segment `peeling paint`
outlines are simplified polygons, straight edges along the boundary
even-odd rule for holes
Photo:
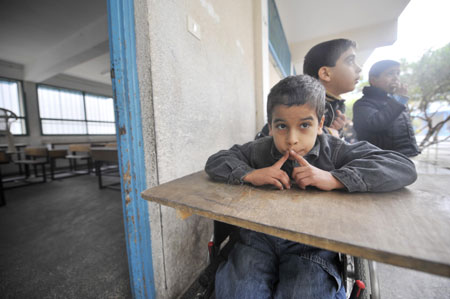
[[[131,201],[131,199],[130,194],[132,189],[130,187],[126,188],[125,187],[130,185],[131,183],[130,167],[130,163],[128,160],[127,165],[127,169],[125,173],[123,175],[123,182],[124,190],[126,194],[125,202],[127,206]]]
[[[127,133],[126,130],[125,125],[121,126],[123,127],[119,127],[119,135],[125,135]]]
[[[130,174],[130,163],[128,160],[127,165],[127,169],[125,173],[124,172],[123,177],[124,183],[129,184],[131,183],[131,178],[132,178]]]

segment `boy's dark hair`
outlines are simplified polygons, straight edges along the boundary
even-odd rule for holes
[[[369,81],[371,77],[378,77],[386,70],[394,66],[400,66],[400,63],[396,61],[392,60],[382,60],[373,64],[369,71]]]
[[[325,66],[330,67],[334,67],[337,61],[341,55],[351,47],[356,48],[356,42],[346,39],[335,39],[320,43],[311,48],[306,55],[304,59],[303,69],[303,73],[311,76],[319,80],[318,72],[321,67]]]
[[[321,83],[316,79],[307,75],[299,75],[295,76],[289,76],[283,79],[273,86],[268,96],[267,108],[268,122],[271,125],[272,117],[272,113],[275,106],[281,105],[285,105],[289,107],[295,105],[301,105],[308,104],[311,108],[315,109],[319,121],[319,123],[324,113],[325,105],[325,89]]]

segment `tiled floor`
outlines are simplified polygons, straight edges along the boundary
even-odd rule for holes
[[[0,298],[131,298],[123,220],[121,196],[120,192],[109,189],[99,189],[96,176],[84,175],[5,191],[7,205],[0,208]]]

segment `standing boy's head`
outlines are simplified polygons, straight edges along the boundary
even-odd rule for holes
[[[303,73],[314,77],[319,80],[325,87],[327,91],[336,96],[352,91],[359,79],[359,74],[361,70],[360,66],[356,63],[356,57],[355,52],[356,46],[356,42],[346,39],[335,39],[320,43],[311,48],[305,56],[303,68]]]
[[[324,117],[323,117],[325,106],[325,89],[319,81],[307,75],[300,75],[286,77],[275,85],[271,90],[268,96],[267,111],[270,135],[273,136],[275,145],[278,151],[283,154],[289,150],[293,150],[299,155],[304,156],[311,150],[315,143],[318,134],[322,133]]]
[[[399,75],[400,77],[400,63],[396,61],[392,60],[384,60],[376,62],[370,69],[369,72],[369,81],[370,85],[381,89],[388,93],[394,93],[400,84]]]

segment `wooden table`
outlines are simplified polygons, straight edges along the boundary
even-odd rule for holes
[[[212,181],[203,171],[145,190],[142,194],[144,199],[175,208],[183,212],[195,214],[283,238],[331,250],[386,263],[450,277],[450,197],[448,187],[450,180],[448,175],[420,175],[417,181],[411,186],[390,193],[350,193],[339,191],[326,192],[312,189],[304,191],[297,188],[281,191],[263,187],[255,187],[247,185],[230,185]]]
[[[17,152],[20,152],[20,149],[25,147],[28,146],[26,143],[15,143],[14,146],[16,148]],[[6,149],[8,148],[8,144],[0,144],[0,149]]]
[[[112,186],[117,186],[121,182],[108,185],[104,185],[102,181],[102,174],[101,165],[105,162],[116,164],[118,164],[118,153],[117,148],[113,147],[91,147],[90,152],[92,159],[94,159],[95,163],[96,174],[98,177],[98,183],[100,189],[107,187],[111,187],[114,189],[118,189]]]

